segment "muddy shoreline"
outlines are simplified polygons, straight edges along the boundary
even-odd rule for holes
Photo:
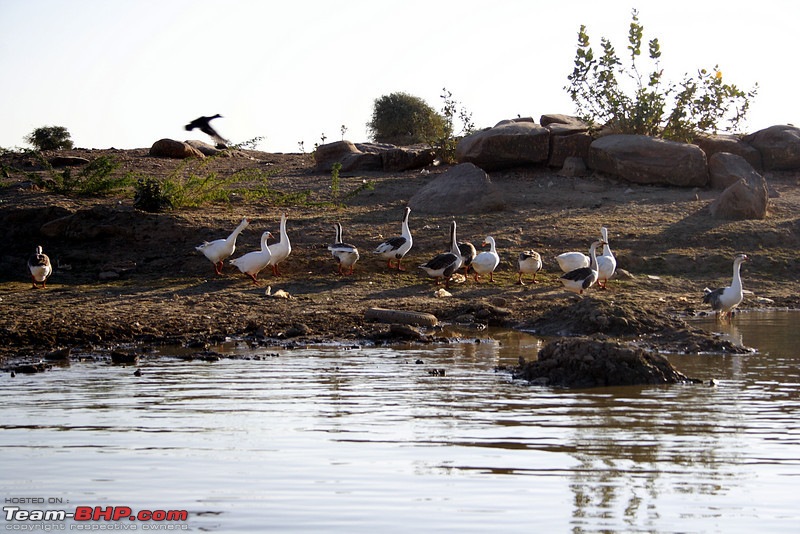
[[[57,195],[35,185],[36,163],[3,156],[6,175],[0,193],[0,221],[8,240],[0,258],[0,358],[35,360],[56,349],[110,351],[122,345],[176,344],[203,349],[227,338],[240,338],[257,345],[302,345],[338,341],[346,343],[440,342],[437,330],[399,329],[364,319],[367,310],[374,307],[431,313],[441,322],[497,326],[554,335],[586,335],[625,340],[664,351],[736,350],[722,345],[712,334],[692,328],[680,318],[703,312],[702,288],[729,284],[733,253],[744,250],[752,257],[743,270],[746,309],[800,307],[798,253],[800,246],[800,190],[798,173],[771,173],[766,176],[772,192],[769,217],[762,221],[724,221],[711,218],[707,209],[715,191],[632,185],[603,176],[565,178],[546,168],[515,169],[489,174],[506,197],[506,210],[489,214],[456,213],[461,237],[479,243],[487,235],[494,236],[502,259],[493,283],[469,279],[451,285],[450,297],[436,297],[437,285],[415,267],[446,248],[448,217],[411,213],[410,224],[415,244],[404,262],[408,271],[391,270],[370,252],[382,239],[398,233],[403,208],[409,197],[445,168],[439,167],[393,174],[369,173],[342,176],[342,191],[352,191],[368,180],[375,185],[343,201],[332,197],[330,175],[314,172],[311,155],[250,153],[250,157],[220,158],[204,163],[203,172],[233,175],[247,169],[270,170],[269,189],[282,194],[304,191],[305,201],[280,205],[268,197],[151,214],[133,209],[131,193],[99,198]],[[278,278],[264,271],[259,287],[228,265],[221,277],[194,247],[205,240],[226,236],[245,215],[253,221],[237,242],[237,255],[258,248],[258,238],[264,229],[276,233],[281,213],[287,213],[293,250]],[[584,298],[563,291],[554,257],[567,250],[585,250],[602,226],[607,226],[620,271],[605,291],[593,287]],[[88,160],[105,154],[122,161],[119,171],[161,176],[176,172],[180,162],[149,157],[145,150],[70,150]],[[340,276],[327,248],[337,221],[345,227],[345,237],[361,249],[361,257],[352,276]],[[45,289],[33,290],[24,264],[29,252],[39,243],[52,258],[56,268]],[[519,251],[532,248],[540,252],[546,263],[538,284],[518,285],[514,261]],[[289,298],[275,296],[282,289]]]

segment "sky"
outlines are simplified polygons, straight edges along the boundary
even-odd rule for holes
[[[399,91],[424,99],[435,110],[442,110],[442,91],[445,87],[480,129],[517,116],[538,118],[547,113],[574,114],[575,108],[564,88],[573,65],[579,28],[584,23],[597,56],[602,36],[610,40],[623,59],[632,9],[637,8],[645,39],[659,38],[665,78],[676,82],[702,68],[720,67],[725,81],[746,90],[759,85],[743,130],[750,133],[775,124],[800,124],[800,106],[796,97],[800,74],[790,62],[797,50],[796,30],[800,7],[794,0],[764,0],[753,2],[705,0],[635,1],[435,0],[384,1],[380,0],[0,0],[0,148],[29,147],[23,138],[39,126],[67,127],[77,148],[147,148],[160,138],[209,140],[202,132],[186,132],[182,126],[200,116],[223,115],[211,124],[234,144],[262,138],[255,147],[270,152],[310,151],[317,144],[343,139],[366,142],[375,99]]]

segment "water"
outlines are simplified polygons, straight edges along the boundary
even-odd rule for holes
[[[215,363],[187,362],[163,356],[142,361],[143,376],[133,376],[133,369],[100,362],[77,363],[39,375],[1,375],[0,494],[8,507],[74,511],[78,506],[187,511],[188,520],[161,524],[197,531],[236,532],[796,532],[800,519],[795,490],[800,483],[800,366],[797,312],[739,314],[728,327],[704,319],[699,324],[759,348],[759,353],[739,355],[676,355],[669,358],[685,375],[719,380],[719,386],[628,387],[564,392],[532,387],[493,371],[498,364],[513,365],[521,353],[530,356],[541,344],[533,337],[510,333],[470,334],[483,342],[422,348],[348,350],[339,348],[261,351],[257,360],[225,359]],[[7,522],[6,527],[35,526],[52,528],[86,526],[143,529],[156,524],[129,521],[67,522]],[[12,504],[28,498],[43,499],[42,504]],[[430,374],[444,368],[446,376]]]

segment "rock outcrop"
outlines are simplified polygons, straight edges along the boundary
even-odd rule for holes
[[[476,132],[461,139],[456,147],[456,160],[460,163],[472,163],[487,171],[517,166],[541,163],[548,161],[549,152],[550,134],[549,130],[535,123],[531,119],[504,120],[493,127]]]
[[[740,136],[724,134],[700,134],[694,139],[693,143],[701,148],[706,155],[707,160],[710,160],[714,154],[724,152],[737,155],[743,158],[755,169],[762,169],[761,153],[755,148],[741,139]]]
[[[453,215],[465,212],[472,213],[483,213],[502,210],[505,206],[505,202],[501,194],[494,185],[484,170],[470,163],[463,163],[455,166],[435,178],[415,194],[409,201],[408,206],[416,212]]]
[[[767,217],[769,196],[765,179],[756,173],[740,179],[724,190],[718,198],[709,205],[710,212],[713,217],[723,219],[762,219]]]
[[[600,138],[591,143],[587,164],[589,168],[619,177],[630,182],[641,184],[664,184],[685,187],[705,187],[708,181],[707,163],[705,154],[698,146],[659,139],[641,135],[612,134]]]
[[[380,154],[364,152],[358,149],[355,144],[349,141],[343,140],[318,146],[314,152],[315,166],[315,170],[324,172],[328,172],[332,170],[334,164],[341,163],[341,172],[364,171],[378,171],[382,170],[382,160]]]
[[[363,144],[356,144],[357,149],[365,153],[374,153],[380,155],[382,168],[383,172],[400,172],[408,170],[423,168],[433,163],[435,159],[435,152],[430,146],[426,145],[395,146],[388,144],[381,144],[365,143]]]
[[[757,149],[761,155],[764,170],[789,170],[800,169],[800,128],[789,125],[775,125],[746,136],[743,141]]]
[[[149,153],[150,156],[171,158],[176,159],[184,159],[194,157],[201,159],[205,158],[204,154],[195,148],[183,142],[165,138],[155,142],[151,147]]]
[[[712,155],[708,160],[709,178],[709,185],[714,189],[723,190],[737,182],[741,179],[746,179],[756,176],[760,176],[750,163],[743,157],[735,154],[724,152],[719,152]]]

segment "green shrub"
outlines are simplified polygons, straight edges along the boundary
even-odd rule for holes
[[[25,137],[25,141],[32,145],[35,149],[40,151],[49,150],[72,149],[73,145],[70,134],[66,128],[61,126],[46,126],[37,128]]]
[[[472,119],[472,114],[457,101],[453,98],[452,93],[443,87],[441,97],[443,101],[443,106],[441,114],[445,123],[445,128],[440,132],[440,136],[426,139],[426,142],[431,145],[438,157],[445,163],[454,163],[456,148],[461,136],[468,135],[474,132],[475,128]],[[456,118],[461,126],[458,131],[458,135],[455,135],[456,129]]]
[[[38,151],[35,156],[46,166],[47,173],[44,177],[35,174],[31,175],[32,181],[41,187],[59,194],[100,195],[112,193],[128,187],[134,182],[130,174],[120,175],[114,175],[120,164],[114,158],[107,156],[100,156],[82,168],[80,172],[74,173],[72,169],[68,167],[61,171],[54,169]]]
[[[170,202],[162,190],[161,183],[158,179],[150,177],[143,177],[138,179],[135,189],[134,204],[134,208],[151,213],[157,213],[172,207]]]
[[[698,132],[736,131],[745,118],[752,98],[756,95],[758,85],[746,92],[724,82],[718,66],[711,70],[699,69],[695,78],[686,74],[679,85],[666,81],[659,63],[661,52],[658,38],[648,41],[648,51],[652,66],[645,76],[637,61],[642,52],[644,28],[638,21],[638,13],[634,8],[628,34],[629,67],[623,66],[611,42],[605,38],[601,38],[602,56],[595,58],[585,26],[581,24],[573,71],[568,77],[570,84],[565,87],[576,106],[577,114],[590,125],[608,127],[619,133],[640,134],[682,141],[691,141]],[[722,121],[728,122],[726,127],[719,127]]]
[[[444,118],[420,98],[401,92],[397,92],[389,95],[385,95],[375,100],[374,105],[372,119],[367,125],[372,139],[376,142],[400,145],[407,145],[426,142],[430,139],[449,137],[451,134]]]

